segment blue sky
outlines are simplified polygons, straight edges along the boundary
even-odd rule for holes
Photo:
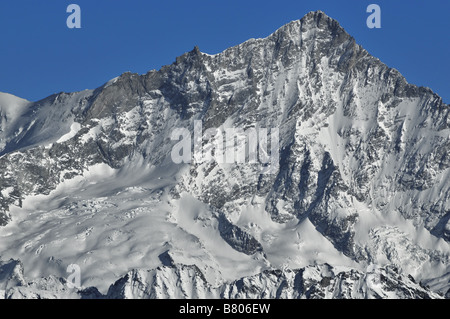
[[[389,66],[398,69],[410,83],[429,87],[443,98],[446,103],[450,103],[449,73],[450,41],[450,0],[444,0],[370,0],[279,0],[275,1],[235,0],[220,1],[214,0],[176,0],[170,1],[132,0],[0,0],[0,90],[34,101],[61,91],[69,92],[95,88],[126,71],[141,73],[172,63],[176,57],[198,45],[202,52],[213,54],[251,38],[265,37],[286,23],[302,18],[308,11],[321,10],[337,20],[364,48]],[[373,2],[381,7],[382,29],[369,29],[366,25],[366,8]],[[71,2],[81,6],[81,29],[68,29],[66,23],[67,16],[66,8]]]

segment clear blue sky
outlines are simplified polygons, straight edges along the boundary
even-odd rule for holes
[[[262,0],[165,0],[4,0],[0,0],[0,90],[34,101],[61,91],[69,92],[95,88],[126,71],[141,73],[172,63],[176,57],[198,45],[202,52],[213,54],[251,38],[265,37],[284,24],[301,18],[309,11],[322,10],[341,24],[364,48],[389,66],[398,69],[410,83],[429,87],[443,98],[446,103],[450,103],[449,77],[450,39],[450,0],[293,0],[266,1]],[[371,2],[381,6],[382,29],[369,29],[366,25],[366,8]],[[73,2],[81,7],[82,29],[68,29],[66,25],[66,8]]]

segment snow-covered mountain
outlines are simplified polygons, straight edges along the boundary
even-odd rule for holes
[[[0,261],[0,295],[10,298],[243,298],[450,298],[450,117],[450,107],[429,89],[408,84],[402,75],[365,51],[337,22],[319,10],[286,25],[264,39],[252,39],[215,55],[203,54],[197,47],[178,58],[173,64],[143,75],[126,73],[95,90],[56,94],[34,104],[5,94],[0,94]],[[171,138],[176,127],[195,131],[199,121],[204,129],[280,130],[276,170],[267,173],[265,164],[249,162],[224,163],[216,161],[175,164],[171,154],[177,142]],[[68,289],[66,268],[73,263],[80,266],[82,288]],[[201,140],[203,149],[215,146],[213,137]]]

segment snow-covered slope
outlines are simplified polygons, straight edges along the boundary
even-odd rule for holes
[[[24,114],[31,102],[17,97],[7,93],[0,92],[0,144],[0,150],[4,151],[2,150],[6,147],[7,140],[14,132],[15,124],[20,118]]]
[[[0,156],[21,149],[35,147],[42,145],[49,145],[65,134],[69,134],[72,129],[77,126],[75,120],[77,115],[83,112],[93,92],[89,90],[81,92],[68,94],[64,93],[56,94],[37,102],[33,103],[13,96],[5,93],[0,93]]]
[[[67,277],[66,269],[69,264],[80,265],[82,290],[69,292],[74,297],[99,296],[133,298],[149,297],[298,298],[380,297],[404,298],[445,296],[450,287],[448,280],[450,248],[450,107],[429,89],[408,84],[399,72],[390,68],[364,50],[336,21],[318,11],[285,25],[265,39],[253,39],[215,55],[203,54],[197,47],[177,59],[173,64],[143,75],[126,73],[93,91],[56,95],[35,103],[10,102],[3,112],[22,104],[22,111],[18,110],[1,141],[0,170],[0,254],[1,260],[20,259],[24,278],[42,285],[42,280]],[[279,156],[270,175],[260,163],[222,163],[218,161],[175,164],[170,155],[176,142],[170,139],[175,128],[186,128],[193,133],[199,120],[204,131],[212,128],[279,129]],[[4,293],[10,298],[39,292],[28,287]],[[52,296],[66,296],[58,285],[42,289]],[[375,268],[381,283],[369,286]],[[215,141],[206,137],[202,142],[206,150]]]
[[[28,101],[7,93],[0,92],[0,108],[2,116],[2,120],[5,120],[5,122],[17,120],[17,118],[22,115],[24,110],[31,102]]]
[[[0,263],[0,282],[4,290],[0,290],[0,298],[11,299],[53,299],[57,298],[72,299],[80,298],[85,299],[171,299],[215,299],[219,298],[232,299],[272,299],[276,298],[291,299],[348,299],[352,298],[367,299],[393,298],[442,299],[442,295],[430,291],[429,288],[417,283],[413,277],[404,275],[396,268],[391,266],[384,268],[371,269],[363,273],[351,269],[339,267],[335,268],[328,264],[314,265],[299,269],[267,270],[253,276],[245,277],[235,281],[216,286],[211,285],[197,266],[191,265],[174,264],[169,266],[160,266],[155,269],[147,270],[132,270],[112,284],[106,294],[101,294],[95,287],[83,288],[68,288],[66,279],[53,276],[37,279],[29,282],[25,281],[23,273],[23,264],[13,259]]]

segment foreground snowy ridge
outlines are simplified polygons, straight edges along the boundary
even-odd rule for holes
[[[197,47],[180,57],[172,64],[143,75],[126,73],[95,90],[57,94],[34,103],[0,93],[0,226],[0,294],[7,298],[243,298],[437,298],[450,296],[450,107],[429,89],[408,84],[399,72],[387,66],[364,50],[337,22],[318,10],[286,25],[264,39],[253,39],[215,55],[203,54]],[[170,138],[175,127],[193,130],[195,121],[201,121],[203,128],[278,128],[280,140],[279,169],[273,174],[261,174],[261,166],[248,163],[208,163],[174,164],[170,155],[175,142]],[[67,265],[80,265],[82,287],[92,287],[78,291],[67,288]],[[203,140],[206,149],[212,141]]]
[[[11,260],[7,262],[0,262],[0,299],[56,299],[60,298],[69,299],[176,299],[217,299],[221,298],[230,299],[308,299],[337,298],[341,299],[358,298],[397,298],[442,299],[443,296],[430,291],[429,287],[416,283],[413,277],[400,274],[397,268],[391,266],[363,273],[350,269],[342,269],[338,272],[335,268],[327,264],[306,267],[301,269],[267,270],[257,275],[242,278],[238,280],[215,287],[209,284],[202,273],[195,265],[191,266],[181,265],[162,266],[152,270],[132,270],[124,276],[111,285],[106,295],[101,294],[95,287],[73,289],[67,288],[67,281],[63,278],[50,277],[37,279],[30,282],[25,281],[23,273],[23,266],[19,261]]]

